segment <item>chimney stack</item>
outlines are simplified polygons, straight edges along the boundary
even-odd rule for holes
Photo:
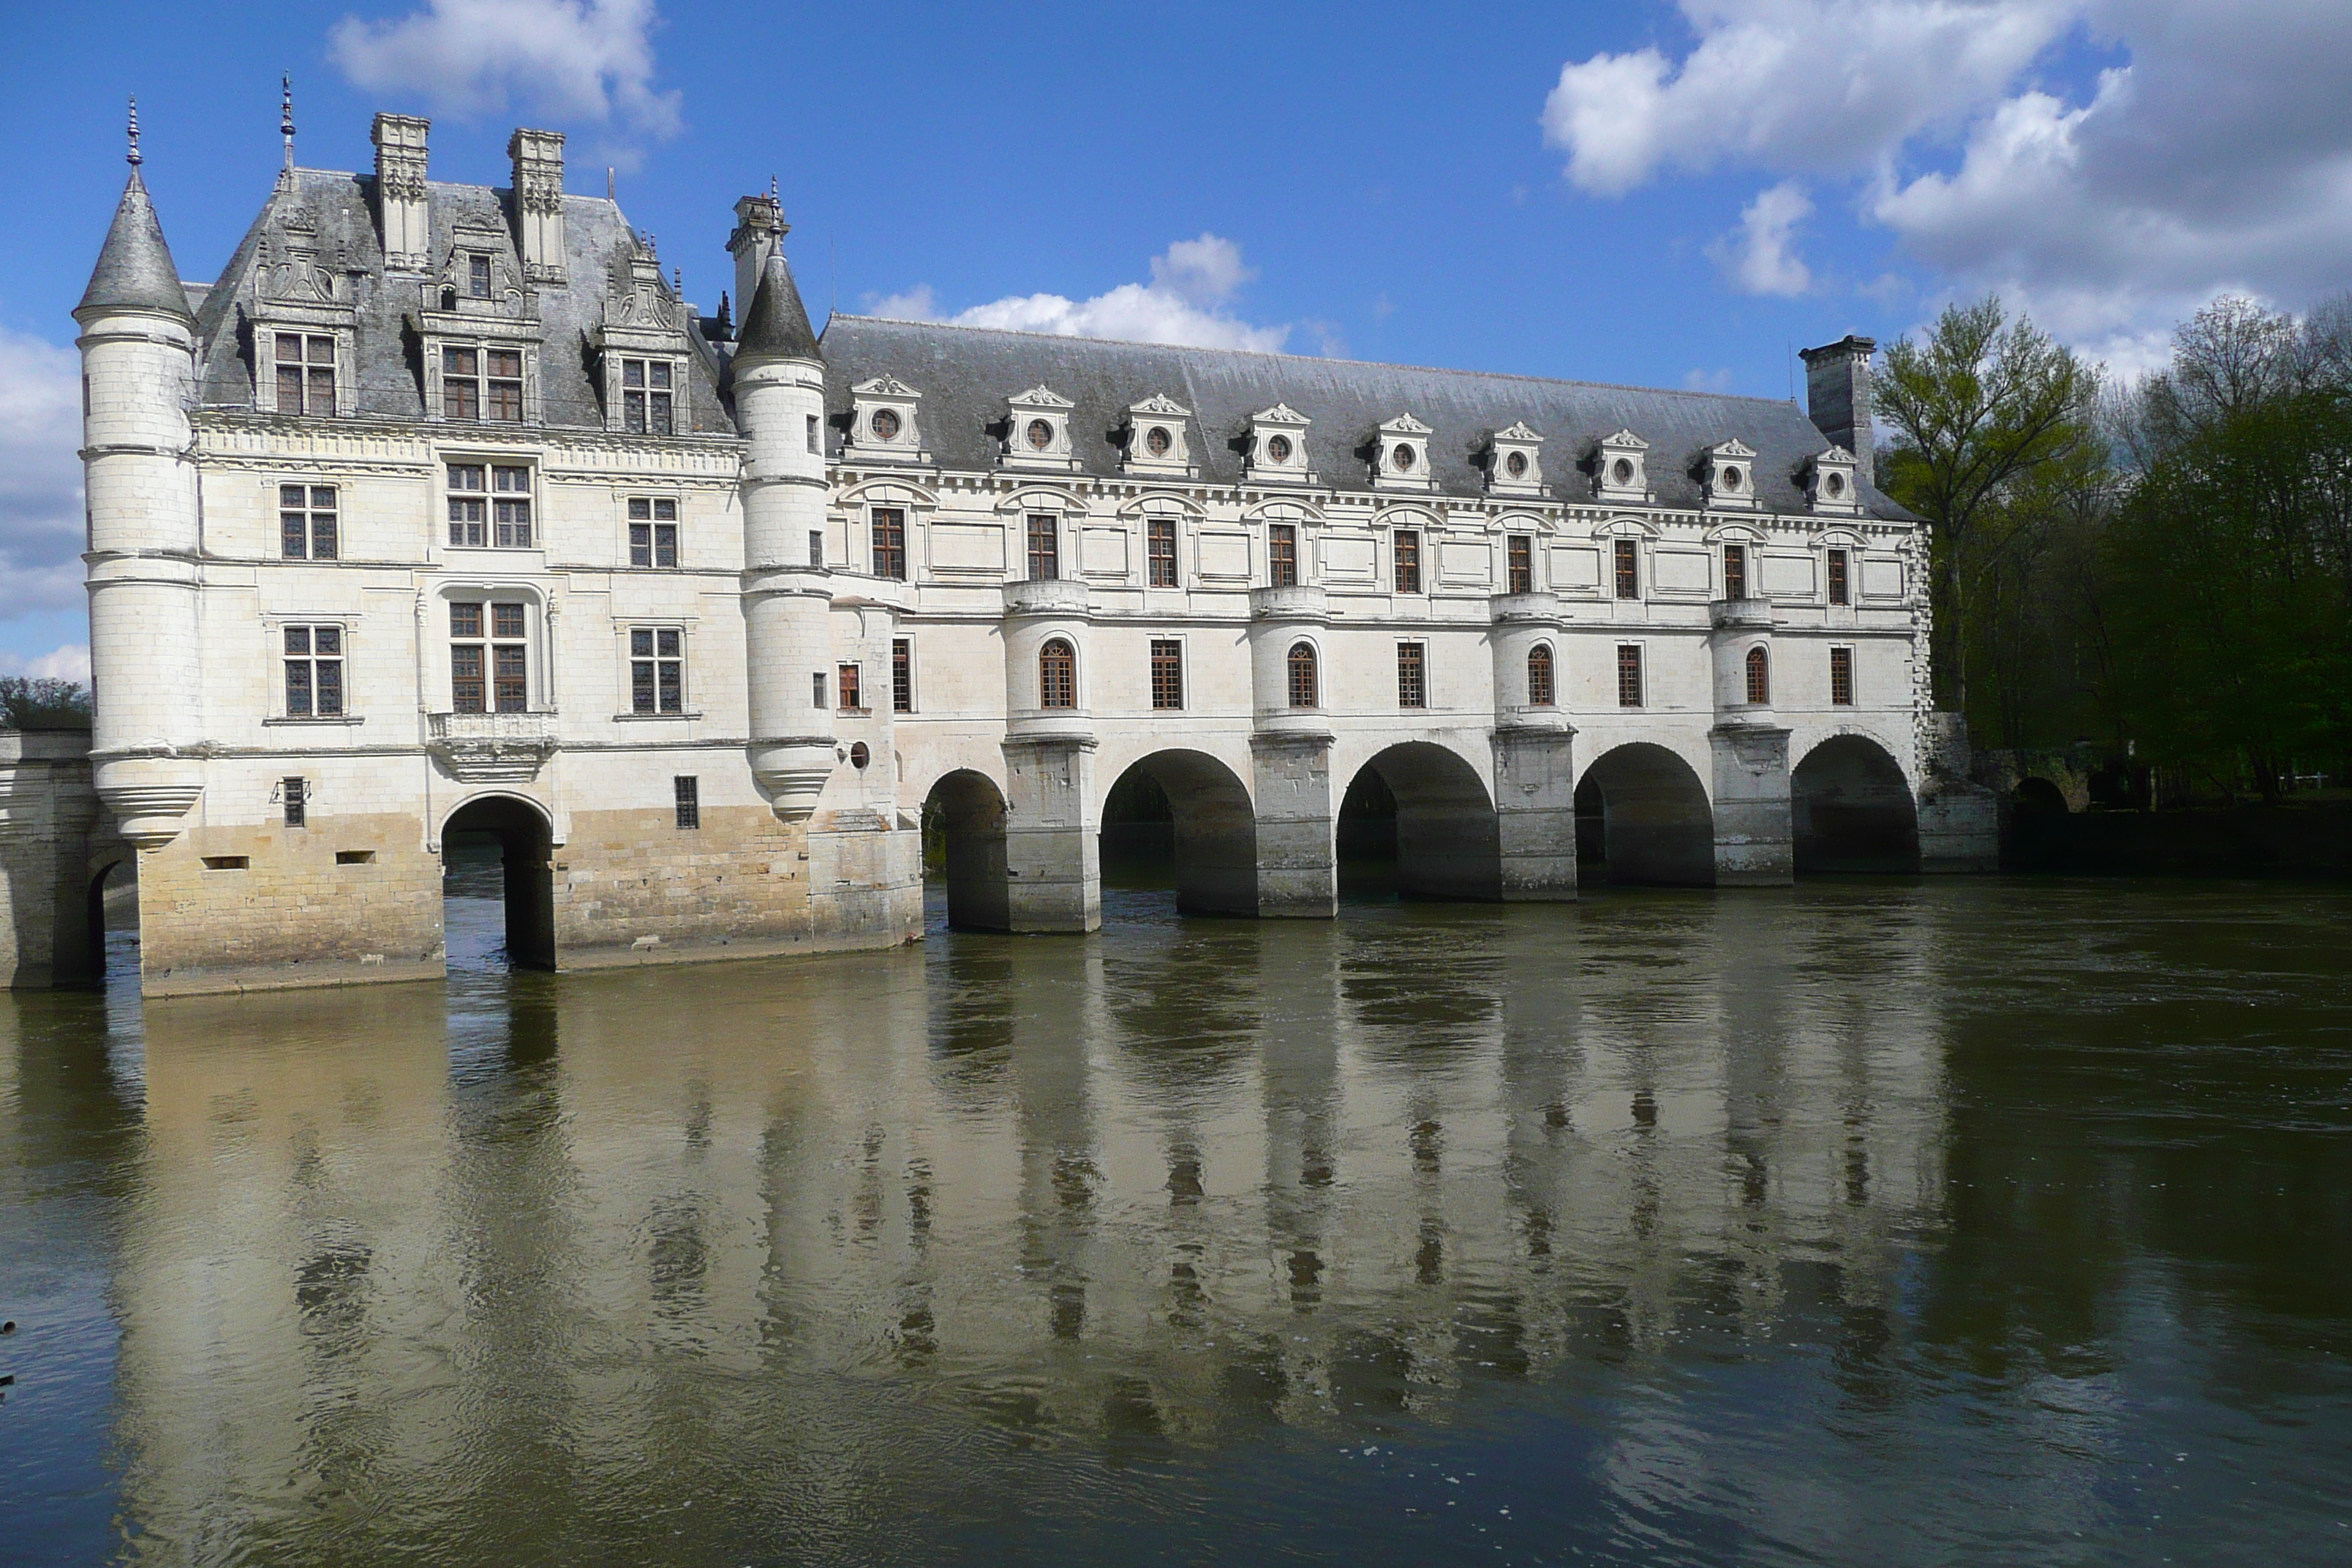
[[[780,201],[772,192],[767,195],[744,195],[734,206],[739,224],[727,243],[735,262],[734,299],[742,300],[746,321],[769,256],[775,254],[788,227],[783,222]]]
[[[563,134],[541,130],[518,129],[512,133],[508,151],[512,163],[513,218],[527,280],[536,283],[562,285],[565,275],[565,246],[563,215]]]
[[[1800,352],[1808,372],[1808,416],[1825,437],[1854,456],[1862,481],[1874,484],[1871,361],[1876,346],[1874,339],[1850,334],[1837,342]]]
[[[388,271],[424,272],[430,268],[430,236],[426,190],[428,120],[379,112],[374,118],[371,133],[376,154],[376,195],[381,238]]]

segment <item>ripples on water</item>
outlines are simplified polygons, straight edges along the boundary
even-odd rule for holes
[[[2352,1561],[2352,1155],[2346,951],[2352,896],[2297,889],[1966,881],[1679,896],[1606,893],[1564,909],[1359,904],[1336,923],[1179,921],[1166,894],[1113,889],[1108,930],[1089,940],[948,935],[892,953],[556,978],[499,970],[496,905],[453,904],[450,983],[140,1006],[133,990],[0,999],[0,1312],[24,1325],[0,1343],[0,1552],[9,1562],[317,1563],[2260,1563]]]

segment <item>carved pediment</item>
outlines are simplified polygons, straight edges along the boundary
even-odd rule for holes
[[[1601,448],[1611,450],[1646,451],[1650,444],[1628,429],[1622,428],[1612,435],[1602,438],[1599,444]]]
[[[1252,416],[1254,422],[1260,424],[1282,424],[1304,427],[1312,422],[1283,402],[1259,412]]]
[[[1378,426],[1383,434],[1425,436],[1434,433],[1432,427],[1421,422],[1409,413],[1400,415]]]
[[[1506,429],[1496,432],[1495,439],[1498,441],[1529,442],[1541,442],[1545,438],[1526,425],[1524,421],[1519,421]]]
[[[853,386],[853,394],[866,396],[912,399],[921,395],[916,389],[887,373]]]
[[[1012,406],[1024,409],[1055,409],[1066,410],[1074,407],[1074,404],[1041,384],[1016,395],[1008,400]]]
[[[677,331],[682,329],[682,309],[661,277],[657,259],[643,248],[615,268],[605,298],[604,317],[605,328],[660,331]]]
[[[1156,393],[1145,400],[1130,406],[1129,411],[1133,415],[1174,418],[1189,417],[1192,411],[1162,394]]]
[[[1753,458],[1758,453],[1736,437],[1712,447],[1707,449],[1713,456],[1723,458]]]

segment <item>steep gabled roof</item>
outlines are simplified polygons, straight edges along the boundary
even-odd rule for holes
[[[77,314],[114,310],[141,310],[167,314],[192,324],[194,320],[150,197],[137,169],[133,167]]]

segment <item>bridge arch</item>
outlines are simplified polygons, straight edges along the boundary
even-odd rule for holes
[[[1585,767],[1575,793],[1580,874],[1584,880],[1603,880],[1622,885],[1712,886],[1716,881],[1713,811],[1706,789],[1698,773],[1678,753],[1654,742],[1634,741],[1606,751]]]
[[[1791,772],[1794,868],[1799,872],[1851,872],[1916,874],[1920,864],[1916,804],[1899,763],[1881,743],[1864,735],[1847,734],[1830,737],[1811,749]]]
[[[1479,771],[1454,750],[1430,741],[1414,741],[1390,746],[1363,762],[1351,776],[1340,810],[1344,818],[1351,809],[1393,810],[1397,892],[1408,898],[1495,900],[1502,895],[1499,831],[1492,797]]]
[[[467,894],[472,876],[487,877],[486,847],[495,846],[503,896],[504,952],[509,966],[551,970],[557,964],[552,878],[553,824],[542,805],[521,795],[489,792],[467,798],[442,820],[437,836],[445,866],[445,893]]]
[[[1243,778],[1228,763],[1206,752],[1168,747],[1137,758],[1109,781],[1105,803],[1160,800],[1165,802],[1179,911],[1184,914],[1255,916],[1258,912],[1256,824],[1251,795]],[[1101,820],[1107,832],[1117,826],[1107,810]]]
[[[931,785],[921,807],[926,868],[943,871],[947,886],[948,920],[950,928],[1000,931],[1011,930],[1006,837],[1007,804],[1003,791],[994,779],[974,769],[958,768],[940,775]]]

